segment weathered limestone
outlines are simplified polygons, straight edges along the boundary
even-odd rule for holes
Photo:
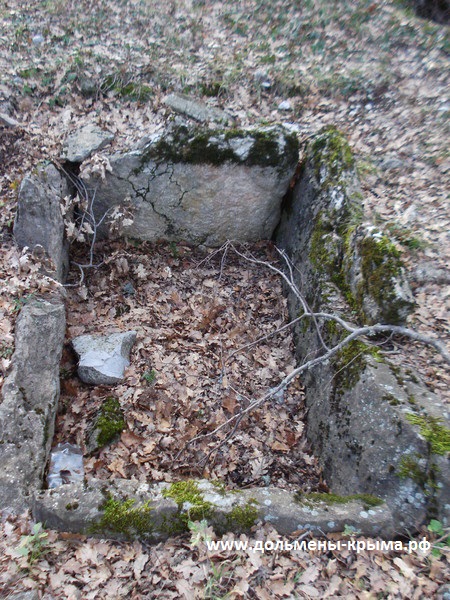
[[[301,176],[290,200],[286,206],[278,229],[277,240],[284,246],[295,263],[301,270],[306,284],[312,289],[322,280],[330,281],[350,303],[365,323],[370,324],[381,322],[402,325],[414,305],[412,297],[397,250],[387,237],[372,226],[362,223],[362,194],[354,166],[354,159],[345,138],[333,127],[327,127],[309,145]]]
[[[79,357],[78,374],[81,380],[86,383],[96,385],[113,385],[122,381],[124,376],[124,370],[130,365],[129,357],[131,349],[136,339],[136,331],[128,331],[130,332],[116,333],[105,336],[95,337],[91,335],[84,335],[76,337],[72,341],[73,348]]]
[[[54,423],[59,395],[59,366],[65,331],[65,307],[60,304],[52,304],[46,301],[33,301],[23,307],[16,321],[15,346],[11,370],[3,385],[0,411],[0,509],[10,508],[17,512],[21,512],[29,506],[29,497],[37,490],[41,488],[45,466],[49,455],[54,429]]]
[[[214,131],[177,125],[162,136],[157,136],[144,146],[130,152],[109,157],[112,173],[107,173],[105,181],[92,177],[84,182],[90,190],[96,189],[94,209],[98,221],[112,207],[121,205],[128,199],[134,222],[123,227],[123,235],[146,240],[183,240],[196,244],[219,246],[228,239],[239,241],[253,241],[270,237],[279,219],[281,201],[287,189],[298,160],[298,144],[295,136],[286,133],[282,128],[254,131],[231,130],[227,131]],[[101,226],[98,234],[107,235],[107,226]]]
[[[65,231],[63,219],[60,207],[61,200],[68,194],[68,187],[65,179],[52,164],[40,164],[30,173],[26,175],[20,186],[16,219],[14,225],[14,236],[17,244],[22,248],[28,246],[32,251],[37,245],[42,246],[54,265],[54,269],[49,269],[48,274],[61,282],[65,280],[68,270],[68,244],[65,238]]]
[[[215,122],[226,124],[230,121],[230,117],[223,111],[214,107],[207,107],[204,103],[194,100],[187,96],[179,94],[170,94],[164,98],[163,102],[174,111],[194,119],[202,123]]]
[[[70,133],[64,143],[62,148],[61,159],[71,162],[81,162],[88,158],[94,151],[102,149],[114,139],[114,134],[104,130],[93,124],[89,124]]]
[[[308,436],[323,467],[325,477],[332,490],[339,494],[370,493],[384,498],[392,510],[398,531],[417,527],[435,510],[445,522],[449,517],[450,490],[448,484],[449,467],[445,457],[436,453],[436,446],[424,437],[425,428],[413,423],[414,419],[430,424],[428,437],[440,437],[439,423],[429,419],[444,417],[448,426],[448,416],[435,397],[414,376],[389,365],[374,348],[354,340],[333,358],[308,372],[304,378],[308,408]],[[344,138],[334,128],[327,128],[309,145],[299,181],[284,211],[276,237],[277,243],[287,251],[296,268],[296,283],[314,311],[337,314],[351,320],[348,302],[365,324],[380,321],[396,324],[402,323],[412,306],[412,298],[403,273],[398,253],[388,238],[373,228],[361,223],[361,195],[350,149]],[[317,327],[303,322],[296,327],[296,352],[300,362],[324,353],[322,339],[330,348],[344,337],[344,333],[335,322],[320,319]],[[298,315],[299,305],[293,294],[288,293],[292,319]]]
[[[173,484],[161,483],[151,485],[134,481],[116,479],[111,481],[91,480],[86,484],[70,484],[36,494],[33,509],[34,518],[45,523],[53,529],[127,539],[139,537],[151,542],[157,542],[171,535],[187,531],[187,520],[207,519],[217,533],[232,531],[242,532],[248,530],[258,521],[269,521],[280,534],[287,535],[299,530],[306,530],[319,533],[341,531],[347,526],[366,535],[390,537],[393,533],[392,517],[388,508],[374,498],[340,498],[338,503],[324,501],[321,494],[296,498],[294,494],[275,488],[256,488],[239,491],[226,491],[220,484],[204,480],[191,480],[178,482]]]

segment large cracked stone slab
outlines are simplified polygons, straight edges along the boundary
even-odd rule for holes
[[[307,433],[324,471],[324,475],[333,492],[340,494],[368,493],[384,498],[392,510],[398,531],[412,531],[428,519],[435,509],[444,523],[450,521],[450,497],[448,451],[440,455],[423,433],[427,431],[439,437],[440,427],[449,427],[448,411],[414,374],[393,366],[371,346],[355,340],[331,358],[303,375],[308,409]],[[387,236],[362,222],[361,192],[351,151],[345,139],[333,128],[327,128],[308,146],[300,177],[282,216],[275,240],[293,261],[295,282],[314,311],[338,315],[350,322],[358,316],[365,324],[380,321],[396,324],[403,322],[412,306],[410,291],[406,284],[398,253]],[[295,326],[296,354],[300,363],[324,353],[324,342],[329,349],[342,340],[344,333],[335,322],[319,318],[317,322]],[[292,292],[288,290],[288,301],[291,318],[299,317],[300,303]]]
[[[130,331],[128,332],[111,334],[106,336],[100,336],[84,335],[76,337],[72,341],[73,348],[79,357],[78,374],[81,380],[86,383],[96,385],[113,385],[122,381],[124,376],[124,370],[130,365],[129,357],[131,349],[136,339],[136,331]]]
[[[113,207],[125,204],[134,221],[123,226],[123,235],[153,241],[164,239],[171,241],[184,240],[191,243],[217,247],[229,239],[240,241],[253,241],[270,238],[279,220],[281,201],[287,190],[298,161],[298,143],[296,137],[280,127],[250,131],[238,130],[213,131],[200,127],[174,126],[163,134],[154,136],[147,144],[130,152],[109,156],[112,173],[107,173],[104,181],[93,175],[84,181],[89,190],[96,190],[94,208],[98,221]],[[103,223],[98,232],[105,237],[108,233],[108,228]]]
[[[61,155],[61,159],[71,162],[82,162],[90,156],[94,152],[103,148],[107,145],[114,139],[114,135],[110,132],[103,130],[99,127],[93,124],[89,124],[76,130],[69,134],[64,142]]]
[[[157,542],[170,536],[187,530],[187,521],[205,518],[218,534],[228,531],[245,532],[258,521],[270,522],[280,534],[288,535],[301,529],[317,533],[338,532],[350,527],[364,535],[391,537],[394,530],[391,513],[384,503],[378,506],[368,505],[364,499],[342,498],[340,503],[328,502],[315,496],[298,498],[290,492],[272,487],[227,491],[219,484],[203,480],[192,480],[170,484],[164,483],[150,484],[118,479],[109,481],[92,480],[84,484],[65,485],[53,490],[42,491],[35,495],[33,514],[35,519],[46,523],[48,527],[61,530],[122,539],[142,538],[151,542]]]
[[[42,487],[44,471],[49,454],[53,435],[55,418],[59,396],[59,367],[65,331],[65,307],[61,304],[53,304],[47,301],[33,301],[23,307],[16,321],[15,344],[11,370],[3,384],[0,411],[0,509],[9,508],[16,512],[20,512],[29,507],[30,495]]]
[[[24,178],[19,189],[17,212],[13,230],[16,243],[22,248],[29,247],[31,251],[37,246],[41,246],[54,264],[54,268],[48,270],[48,274],[64,283],[67,274],[69,265],[68,250],[68,243],[65,236],[65,228],[60,206],[62,200],[69,192],[66,180],[52,164],[40,164]]]

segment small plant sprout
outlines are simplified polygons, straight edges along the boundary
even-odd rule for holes
[[[144,380],[150,385],[154,383],[156,379],[156,371],[153,369],[149,370],[151,371],[147,371],[142,375],[142,379]]]
[[[438,538],[434,540],[432,547],[433,546],[432,555],[438,558],[441,556],[443,550],[448,550],[450,547],[450,527],[444,528],[441,522],[435,519],[432,519],[427,528],[428,530]]]
[[[212,529],[208,525],[207,519],[204,519],[196,522],[188,521],[188,527],[191,534],[191,538],[190,542],[193,547],[197,547],[206,541],[212,541]]]
[[[27,558],[30,565],[43,554],[46,541],[47,536],[48,538],[48,533],[44,531],[42,523],[38,522],[33,525],[31,535],[21,536],[21,541],[16,550],[19,555]]]
[[[345,524],[343,532],[342,531],[343,536],[350,537],[355,536],[360,534],[361,532],[358,530],[353,526],[346,524]]]

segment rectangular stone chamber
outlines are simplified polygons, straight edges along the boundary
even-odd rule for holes
[[[134,221],[123,228],[123,235],[145,239],[185,240],[191,243],[218,246],[229,238],[252,241],[270,237],[277,226],[274,239],[294,264],[294,281],[314,311],[334,313],[367,323],[402,323],[414,305],[398,253],[384,232],[363,221],[361,193],[354,167],[354,160],[345,138],[334,128],[325,128],[308,144],[294,187],[292,177],[296,167],[298,149],[292,138],[276,128],[268,132],[199,133],[183,126],[142,144],[130,152],[109,157],[112,170],[102,182],[95,178],[84,181],[88,189],[96,189],[95,219],[100,220],[108,210],[130,199]],[[432,515],[448,524],[450,506],[448,452],[436,451],[440,443],[423,432],[431,430],[438,436],[441,425],[437,419],[444,418],[443,431],[448,430],[448,418],[435,396],[427,391],[415,375],[397,371],[370,346],[356,342],[304,376],[309,412],[307,433],[333,492],[344,495],[371,494],[385,500],[399,533],[416,529]],[[46,212],[27,211],[28,194],[23,193],[16,230],[20,245],[44,245],[56,266],[56,276],[62,279],[67,261],[67,245],[60,225],[57,240],[46,246]],[[318,325],[303,322],[295,327],[297,359],[301,361],[324,352],[323,343],[334,345],[343,335],[334,322],[320,321]],[[50,417],[45,432],[38,471],[42,474],[52,432]],[[291,318],[297,317],[300,309],[298,299],[287,289]],[[393,535],[390,517],[378,529],[366,530],[381,535]],[[64,188],[63,182],[52,184],[50,209],[55,211],[54,190]],[[27,220],[38,222],[42,240],[29,232],[34,230]],[[50,394],[53,411],[57,386]],[[106,236],[108,231],[101,226],[99,233]],[[60,350],[50,352],[55,360]]]

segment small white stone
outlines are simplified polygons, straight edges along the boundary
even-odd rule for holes
[[[369,515],[366,511],[361,511],[360,513],[360,517],[364,519],[366,519],[370,516]]]
[[[42,34],[37,34],[33,36],[32,35],[32,40],[33,44],[38,45],[42,44],[45,40]]]
[[[292,106],[289,100],[284,100],[286,101],[282,101],[278,106],[278,109],[281,110],[288,111],[292,110]]]

